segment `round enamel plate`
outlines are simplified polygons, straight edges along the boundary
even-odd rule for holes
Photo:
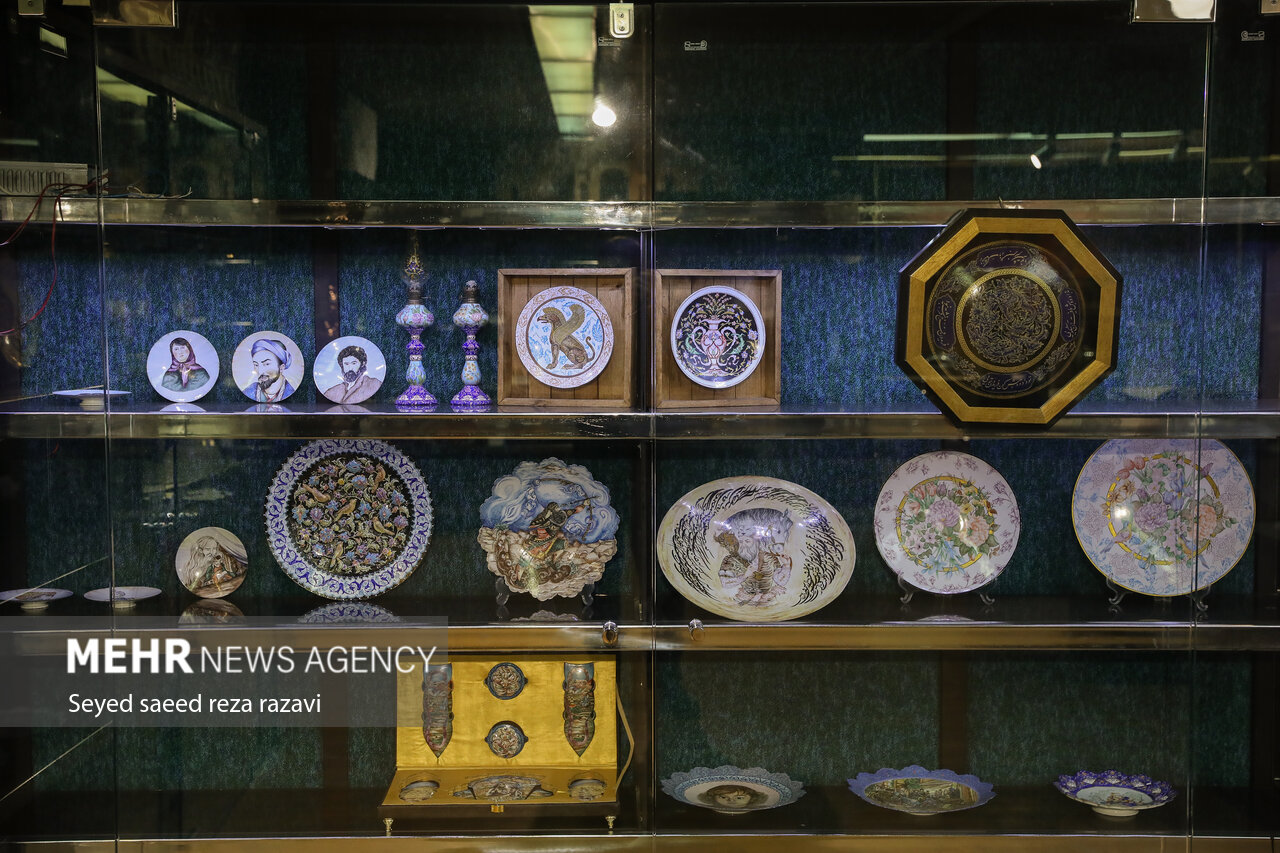
[[[287,575],[309,591],[331,599],[361,599],[379,595],[399,585],[415,570],[427,547],[432,527],[432,509],[426,482],[414,464],[397,449],[382,441],[362,439],[335,439],[310,442],[289,458],[275,478],[268,492],[265,511],[268,540],[273,554]]]
[[[983,782],[975,775],[961,775],[947,769],[929,770],[917,764],[901,769],[883,768],[875,773],[860,773],[856,778],[848,780],[850,790],[869,803],[884,808],[916,815],[932,815],[968,809],[983,805],[995,796],[992,784]]]
[[[727,765],[715,768],[697,767],[688,772],[678,772],[662,782],[663,791],[681,802],[727,814],[736,814],[773,808],[790,804],[805,794],[803,784],[791,779],[784,773],[772,773],[762,768],[742,768]]]
[[[919,589],[933,593],[952,594],[968,592],[991,582],[1002,572],[1016,548],[1020,530],[1020,515],[1012,490],[1002,476],[986,462],[965,453],[943,451],[919,455],[898,468],[882,488],[875,508],[874,529],[877,546],[886,563],[902,580]]]
[[[380,388],[386,376],[386,361],[380,349],[369,340],[356,336],[346,336],[335,339],[317,353],[312,369],[313,380],[320,394],[332,402],[340,404],[358,404],[372,397]]]
[[[614,345],[614,329],[608,312],[596,297],[584,290],[570,286],[547,288],[535,295],[522,309],[516,324],[515,344],[521,363],[534,379],[554,388],[573,388],[581,386],[596,378],[607,367]]]
[[[1220,442],[1210,439],[1128,439],[1108,441],[1092,455],[1080,472],[1072,498],[1072,520],[1078,540],[1091,562],[1116,585],[1130,591],[1155,596],[1174,596],[1200,590],[1219,580],[1237,564],[1249,544],[1256,518],[1253,485],[1237,457]]]
[[[821,497],[795,483],[765,477],[745,476],[711,481],[689,492],[668,510],[658,532],[658,554],[663,573],[675,589],[689,601],[713,613],[740,621],[779,621],[803,616],[828,604],[841,593],[851,577],[855,561],[855,545],[849,529],[841,515]]]
[[[299,346],[286,335],[272,331],[254,332],[239,343],[232,357],[232,373],[236,385],[245,396],[259,403],[271,403],[280,402],[292,396],[302,384],[306,375],[305,359]]]
[[[146,370],[149,381],[160,396],[175,403],[186,403],[202,398],[216,386],[219,374],[219,360],[215,347],[203,336],[190,330],[178,330],[165,335],[153,344],[147,357]]]
[[[238,589],[245,579],[248,568],[247,550],[239,538],[229,531],[219,527],[203,527],[187,535],[179,546],[175,556],[175,570],[180,581],[187,590],[203,598],[223,598]]]
[[[764,321],[758,308],[746,294],[732,288],[713,286],[697,290],[684,299],[675,313],[670,330],[670,343],[677,366],[690,380],[701,386],[714,389],[727,388],[739,384],[750,376],[762,359],[766,342]]]
[[[161,594],[161,589],[147,586],[117,586],[97,589],[84,593],[84,597],[88,600],[100,602],[113,601],[137,601],[151,598]]]

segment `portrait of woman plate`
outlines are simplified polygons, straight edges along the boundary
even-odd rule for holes
[[[292,455],[276,475],[266,497],[265,516],[269,546],[284,572],[304,589],[334,600],[367,599],[398,586],[414,572],[426,550],[432,528],[432,508],[426,481],[414,463],[391,444],[371,439],[332,439],[309,442]]]
[[[313,379],[321,395],[332,402],[339,404],[357,404],[369,399],[380,389],[386,375],[386,361],[378,347],[366,339],[358,336],[342,336],[323,347],[317,355],[313,367]]]
[[[661,782],[663,791],[681,802],[726,814],[741,814],[788,805],[806,794],[803,785],[782,773],[773,773],[759,767],[743,769],[729,764],[715,768],[697,767],[687,772],[678,772]]]
[[[942,450],[918,456],[901,465],[885,483],[877,500],[873,525],[877,546],[886,563],[905,583],[930,593],[951,594],[968,592],[991,582],[1003,571],[1015,549],[1020,531],[1020,516],[1016,500],[1007,482],[991,465],[969,454]]]
[[[1089,459],[1080,472],[1072,497],[1072,522],[1081,547],[1095,567],[1117,587],[1150,596],[1175,596],[1205,589],[1225,576],[1243,556],[1253,533],[1256,511],[1252,483],[1238,458],[1223,443],[1210,439],[1124,439],[1107,441]]]
[[[260,404],[278,403],[290,397],[301,385],[305,377],[305,362],[302,352],[296,343],[286,335],[272,331],[254,332],[239,343],[232,357],[232,373],[236,385],[246,397]]]
[[[219,360],[215,347],[203,336],[190,330],[179,330],[163,335],[149,350],[146,369],[149,381],[160,396],[175,403],[186,403],[202,398],[215,387],[219,374]]]
[[[177,550],[175,558],[175,569],[181,583],[191,592],[203,598],[222,598],[235,591],[244,581],[248,566],[247,552],[241,540],[229,531],[218,527],[204,527],[187,535]]]
[[[855,561],[854,537],[840,514],[820,496],[797,484],[767,477],[743,476],[711,481],[687,493],[668,510],[658,531],[658,557],[665,577],[685,599],[715,614],[742,621],[778,621],[799,617],[824,607],[841,593],[851,577]]]
[[[615,338],[612,320],[602,303],[588,291],[570,286],[546,288],[535,295],[522,309],[516,324],[515,347],[522,364],[534,379],[553,388],[578,388],[596,378],[606,367],[612,354]]]

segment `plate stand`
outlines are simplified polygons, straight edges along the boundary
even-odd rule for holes
[[[916,592],[921,591],[915,587],[906,582],[901,575],[897,575],[897,582],[903,593],[899,598],[900,603],[905,607],[911,602]],[[985,609],[989,609],[994,606],[995,597],[983,591],[977,591],[978,599],[983,603]]]
[[[1122,600],[1130,591],[1116,586],[1110,578],[1106,578],[1105,583],[1112,594],[1109,600],[1109,612],[1118,613],[1122,610],[1120,606]],[[1201,589],[1193,591],[1188,595],[1198,615],[1205,615],[1209,609],[1206,599],[1213,585],[1209,585]],[[1171,596],[1152,596],[1163,607],[1168,607],[1175,597]]]
[[[1121,609],[1120,604],[1123,598],[1128,594],[1128,590],[1117,587],[1109,577],[1104,579],[1107,587],[1110,591],[1111,595],[1108,600],[1109,608],[1110,612],[1120,612]]]

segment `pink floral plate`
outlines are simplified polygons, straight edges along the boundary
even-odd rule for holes
[[[875,508],[874,529],[878,549],[889,567],[905,582],[928,593],[953,594],[969,592],[990,583],[1003,571],[1016,547],[1020,530],[1020,516],[1017,502],[1007,482],[992,466],[975,457],[961,452],[941,451],[919,455],[898,468],[882,488]]]
[[[1256,519],[1252,483],[1238,458],[1223,443],[1210,439],[1129,439],[1108,441],[1092,455],[1080,472],[1072,498],[1072,521],[1079,543],[1092,563],[1118,587],[1150,596],[1174,596],[1204,589],[1231,571],[1247,549]]]

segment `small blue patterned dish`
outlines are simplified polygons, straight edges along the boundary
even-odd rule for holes
[[[1126,775],[1110,769],[1100,773],[1084,770],[1072,775],[1061,775],[1054,786],[1069,798],[1088,805],[1097,813],[1110,816],[1127,817],[1135,815],[1140,811],[1162,806],[1177,796],[1177,792],[1168,782],[1154,781],[1146,775]]]

